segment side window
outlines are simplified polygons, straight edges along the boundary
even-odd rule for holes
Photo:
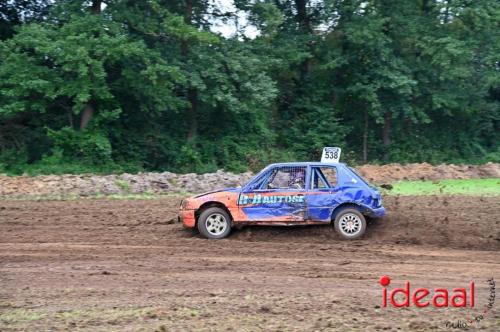
[[[314,168],[312,174],[312,178],[311,185],[312,189],[323,189],[328,188],[328,185],[323,178],[324,178],[318,168]]]
[[[335,167],[314,167],[313,170],[312,182],[311,187],[315,189],[334,188],[337,184],[337,173]]]
[[[337,186],[337,175],[336,168],[334,167],[321,167],[320,169],[323,174],[324,178],[326,179],[329,184],[329,187],[332,188]]]
[[[262,189],[305,189],[305,181],[306,167],[279,167],[279,168],[274,169],[267,182],[267,188]]]

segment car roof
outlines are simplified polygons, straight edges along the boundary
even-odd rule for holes
[[[268,165],[268,167],[283,166],[344,166],[345,168],[346,164],[344,163],[334,163],[314,162],[285,162],[283,163],[275,163]]]

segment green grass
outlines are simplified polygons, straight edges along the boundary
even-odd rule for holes
[[[54,313],[44,309],[14,309],[0,314],[0,324],[4,324],[15,325],[48,319],[65,322],[68,321],[79,321],[79,323],[83,325],[90,322],[95,322],[114,323],[117,321],[124,321],[135,320],[147,317],[156,317],[156,312],[160,309],[153,307],[146,307],[142,308],[127,308],[105,309],[72,310]]]
[[[490,179],[458,179],[435,181],[402,181],[394,183],[392,190],[383,190],[385,194],[392,195],[403,195],[407,196],[420,195],[485,195],[489,196],[496,195],[500,195],[500,178],[492,178]]]
[[[9,324],[10,323],[27,322],[39,320],[46,318],[48,314],[46,311],[36,310],[15,309],[15,310],[6,311],[0,314],[0,322]]]
[[[127,193],[131,193],[131,186],[129,182],[125,180],[120,179],[116,179],[115,182],[116,185],[123,191]]]

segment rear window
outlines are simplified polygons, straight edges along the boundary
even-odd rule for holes
[[[347,168],[353,173],[353,174],[356,178],[357,179],[361,181],[367,185],[371,187],[373,186],[365,180],[362,176],[358,174],[356,170],[350,167]]]

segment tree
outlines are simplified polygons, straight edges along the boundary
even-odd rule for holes
[[[115,22],[106,15],[99,15],[99,1],[93,1],[91,11],[78,15],[74,15],[66,22],[48,22],[23,26],[14,37],[0,44],[0,53],[3,60],[0,66],[0,97],[2,101],[0,112],[1,118],[9,118],[21,113],[28,113],[30,118],[41,117],[45,126],[56,129],[61,128],[62,121],[66,118],[66,126],[77,128],[74,122],[74,116],[80,116],[79,129],[84,130],[90,125],[97,130],[102,130],[118,117],[127,103],[141,104],[137,110],[150,111],[162,111],[169,108],[175,109],[179,103],[173,91],[173,85],[184,79],[178,68],[167,63],[158,51],[150,48],[142,41],[131,39],[121,25]]]
[[[16,26],[32,22],[41,22],[48,13],[50,7],[51,1],[47,0],[18,0],[16,1],[6,1],[0,2],[0,40],[4,40],[13,36],[14,35]]]
[[[280,90],[273,119],[273,128],[278,136],[277,149],[291,151],[292,158],[307,159],[314,159],[318,157],[318,148],[329,145],[343,145],[347,126],[343,126],[339,110],[332,102],[334,91],[328,84],[327,74],[322,65],[321,52],[325,45],[322,36],[321,26],[325,23],[325,4],[321,2],[303,1],[237,1],[239,8],[249,11],[252,22],[261,28],[262,34],[252,43],[256,52],[270,64],[270,73],[277,82]]]
[[[255,169],[271,161],[318,159],[322,146],[341,145],[349,162],[478,162],[500,159],[500,83],[498,56],[500,49],[500,5],[497,1],[435,0],[416,1],[358,0],[234,0],[236,9],[227,10],[211,0],[110,0],[40,1],[9,1],[0,5],[0,170],[14,173],[161,170],[206,172],[222,168],[237,170]],[[241,24],[235,36],[225,37],[212,31],[217,22],[241,20],[243,16],[259,31],[255,38],[248,38]]]

